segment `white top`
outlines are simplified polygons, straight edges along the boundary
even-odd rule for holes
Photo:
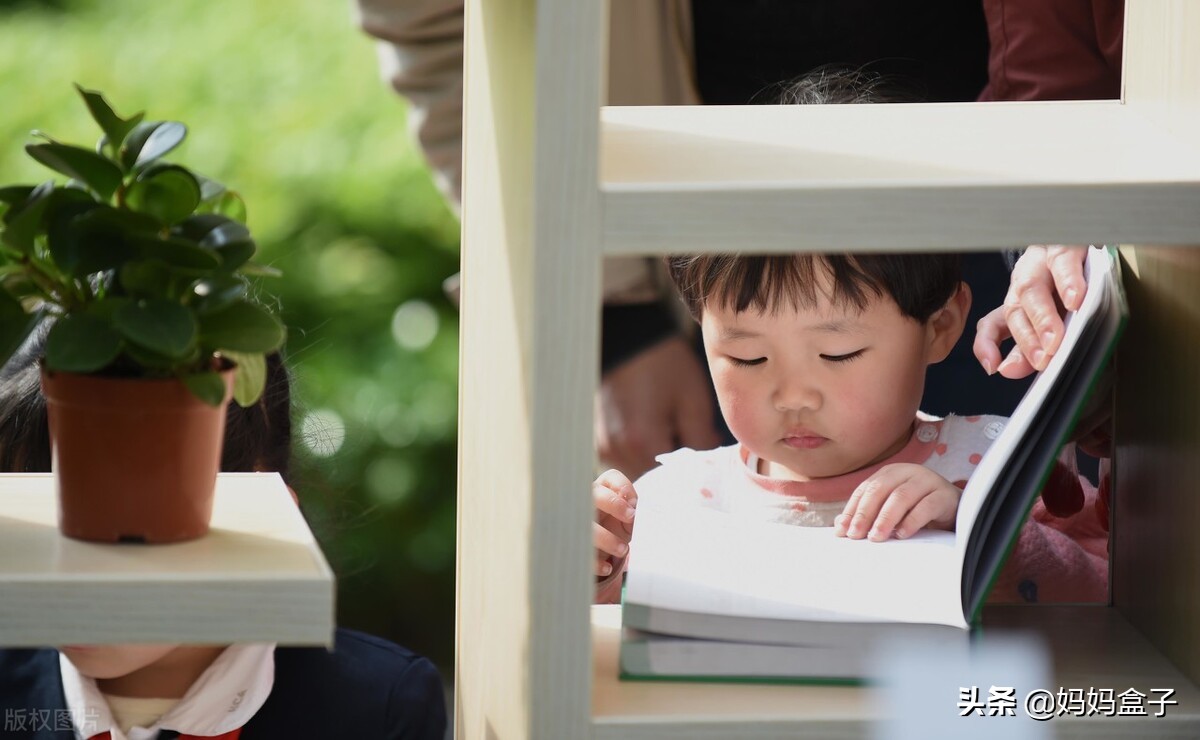
[[[273,688],[275,643],[248,643],[228,646],[177,702],[169,700],[172,706],[148,726],[134,726],[124,731],[114,709],[99,690],[95,680],[81,675],[68,658],[60,653],[60,668],[66,702],[77,737],[86,739],[109,731],[113,740],[153,740],[163,728],[184,734],[202,736],[217,736],[242,727],[264,704]],[[122,710],[129,708],[128,699],[118,699]]]

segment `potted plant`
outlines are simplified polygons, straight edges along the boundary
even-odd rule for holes
[[[262,392],[265,376],[264,354],[281,346],[285,330],[268,306],[251,288],[249,277],[279,274],[252,261],[257,248],[245,224],[245,209],[240,197],[223,186],[162,158],[182,142],[187,132],[183,123],[119,117],[100,93],[75,86],[103,134],[94,150],[64,143],[34,131],[40,142],[25,146],[29,156],[67,178],[65,182],[0,187],[0,366],[6,361],[38,324],[51,322],[41,363],[58,491],[60,529],[70,537],[99,541],[171,542],[199,537],[207,532],[224,430],[225,407],[231,396],[244,406],[254,403]]]

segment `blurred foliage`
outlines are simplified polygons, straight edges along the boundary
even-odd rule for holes
[[[174,0],[166,4],[125,0],[0,1],[0,137],[0,182],[39,182],[48,174],[25,156],[22,147],[35,127],[67,140],[95,138],[71,83],[103,90],[119,111],[151,110],[155,116],[188,122],[193,134],[179,151],[179,159],[242,193],[261,250],[259,260],[283,270],[284,279],[266,282],[290,331],[286,352],[294,374],[296,457],[292,482],[339,578],[338,623],[391,638],[433,658],[450,677],[453,642],[457,317],[439,284],[457,269],[458,224],[442,201],[404,130],[403,105],[379,78],[372,44],[354,25],[351,2],[299,3],[276,0]]]

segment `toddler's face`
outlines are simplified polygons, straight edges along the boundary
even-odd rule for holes
[[[160,661],[179,646],[175,644],[117,644],[111,645],[65,646],[59,648],[81,674],[90,678],[101,680],[122,677]]]
[[[833,305],[823,296],[816,308],[797,310],[785,303],[775,312],[737,311],[707,305],[700,320],[706,352],[722,412],[734,438],[767,463],[769,476],[803,480],[836,476],[860,469],[896,453],[907,443],[923,391],[926,365],[942,359],[932,320],[924,325],[902,314],[893,299],[887,296],[873,300],[865,311]]]

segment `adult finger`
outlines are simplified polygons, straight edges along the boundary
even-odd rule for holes
[[[1006,378],[1013,379],[1019,379],[1024,378],[1035,372],[1036,370],[1023,355],[1019,347],[1013,347],[1005,359],[1000,365],[998,369],[999,374]]]
[[[1006,323],[1004,306],[1000,306],[990,312],[977,322],[975,338],[973,342],[973,349],[975,356],[987,373],[991,375],[996,372],[1002,360],[1000,345],[1011,336]]]
[[[1020,353],[1034,369],[1042,370],[1045,355],[1035,329],[1029,318],[1025,313],[1023,305],[1007,305],[1005,312],[1006,323]],[[1008,377],[1003,371],[1004,363],[1001,363],[999,370]]]
[[[1086,281],[1083,274],[1083,269],[1087,253],[1087,247],[1078,245],[1072,246],[1054,245],[1046,247],[1046,262],[1052,275],[1057,293],[1062,304],[1068,310],[1078,310],[1086,292]]]
[[[1045,366],[1034,355],[1035,347],[1042,350],[1047,359],[1057,347],[1063,334],[1063,326],[1056,297],[1055,279],[1049,261],[1052,248],[1034,245],[1028,248],[1015,267],[1011,279],[1009,295],[1005,303],[1010,306],[1010,329],[1026,357],[1040,370]],[[1013,308],[1018,304],[1032,331],[1027,335],[1018,332],[1017,328],[1012,326]]]

